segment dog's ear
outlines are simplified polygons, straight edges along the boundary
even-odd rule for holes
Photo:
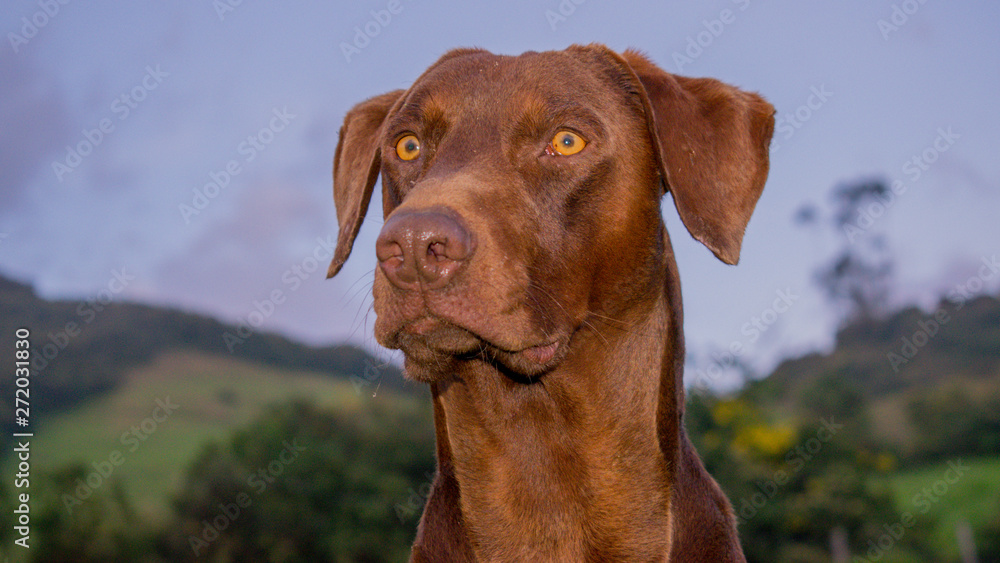
[[[721,260],[729,264],[738,263],[744,231],[765,184],[769,167],[769,148],[774,126],[774,107],[758,95],[743,91],[713,79],[681,77],[665,72],[638,52],[627,51],[621,55],[642,84],[648,122],[657,151],[665,188],[671,193],[683,223],[695,239],[703,243]]]
[[[339,227],[337,245],[326,278],[334,276],[341,268],[350,254],[353,243],[359,231],[371,199],[372,192],[380,171],[381,154],[379,133],[383,122],[394,104],[403,94],[402,89],[371,98],[353,107],[348,113],[341,128],[334,158],[333,181],[333,193]]]

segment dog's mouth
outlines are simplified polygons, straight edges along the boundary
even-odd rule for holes
[[[424,368],[436,368],[449,360],[478,360],[493,364],[513,379],[529,382],[549,371],[562,361],[568,348],[568,337],[553,337],[542,342],[508,343],[488,338],[446,320],[428,315],[405,324],[383,342],[387,347],[399,349],[405,353],[407,365],[418,369],[407,369],[408,375],[419,380],[426,378],[420,375],[429,370]]]

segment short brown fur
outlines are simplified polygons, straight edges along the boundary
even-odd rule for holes
[[[437,438],[437,474],[413,546],[411,561],[744,561],[730,504],[699,460],[683,429],[683,333],[679,276],[659,208],[662,195],[669,190],[687,229],[726,263],[737,263],[745,227],[766,181],[774,109],[760,97],[711,79],[684,78],[666,73],[637,52],[616,53],[598,44],[508,58],[473,49],[450,51],[408,88],[359,103],[345,118],[334,162],[334,194],[341,237],[328,275],[333,276],[347,259],[380,171],[385,225],[379,239],[380,266],[374,275],[375,336],[382,345],[404,351],[406,376],[431,385]],[[549,140],[565,129],[580,135],[588,145],[572,157],[553,154]],[[395,143],[405,134],[419,138],[419,157],[407,162],[396,156]]]

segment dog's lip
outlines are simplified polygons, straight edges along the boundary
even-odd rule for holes
[[[515,351],[510,353],[521,355],[533,363],[543,365],[548,364],[555,357],[561,343],[557,340],[550,343],[532,346],[519,351]]]
[[[504,361],[503,363],[510,365],[512,363],[525,367],[531,371],[545,370],[552,365],[558,356],[563,340],[558,338],[539,344],[530,345],[525,347],[507,346],[484,337],[472,331],[468,332],[483,343],[487,348],[494,350],[489,355],[502,359],[514,360],[514,362]]]
[[[555,368],[564,359],[566,354],[568,337],[564,337],[536,345],[530,346],[516,350],[504,350],[494,347],[494,352],[490,354],[493,359],[504,366],[513,373],[528,377],[531,381]]]
[[[441,325],[442,321],[431,316],[427,315],[417,319],[407,324],[403,329],[404,330],[420,336],[425,336],[436,328]]]
[[[411,321],[402,326],[393,340],[399,343],[398,335],[408,334],[410,343],[417,343],[439,353],[453,356],[486,355],[515,371],[533,375],[546,371],[557,364],[567,338],[551,338],[536,344],[525,345],[521,343],[504,342],[500,339],[488,337],[466,327],[433,315],[425,315]],[[443,339],[434,337],[443,335]]]
[[[401,327],[401,332],[406,332],[428,340],[433,338],[433,334],[444,327],[448,327],[462,331],[479,340],[486,345],[506,354],[520,355],[538,363],[547,363],[554,357],[559,348],[561,341],[557,338],[538,344],[534,344],[522,347],[501,342],[497,339],[485,336],[470,328],[454,322],[448,319],[438,317],[434,315],[426,315],[413,320]]]

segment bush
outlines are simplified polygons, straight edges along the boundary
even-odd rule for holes
[[[276,407],[224,445],[208,447],[191,468],[183,491],[176,500],[177,522],[162,540],[171,560],[240,561],[345,561],[374,562],[406,560],[414,534],[423,499],[419,492],[433,475],[434,434],[426,409],[406,411],[369,403],[351,416],[323,411],[302,402]]]

